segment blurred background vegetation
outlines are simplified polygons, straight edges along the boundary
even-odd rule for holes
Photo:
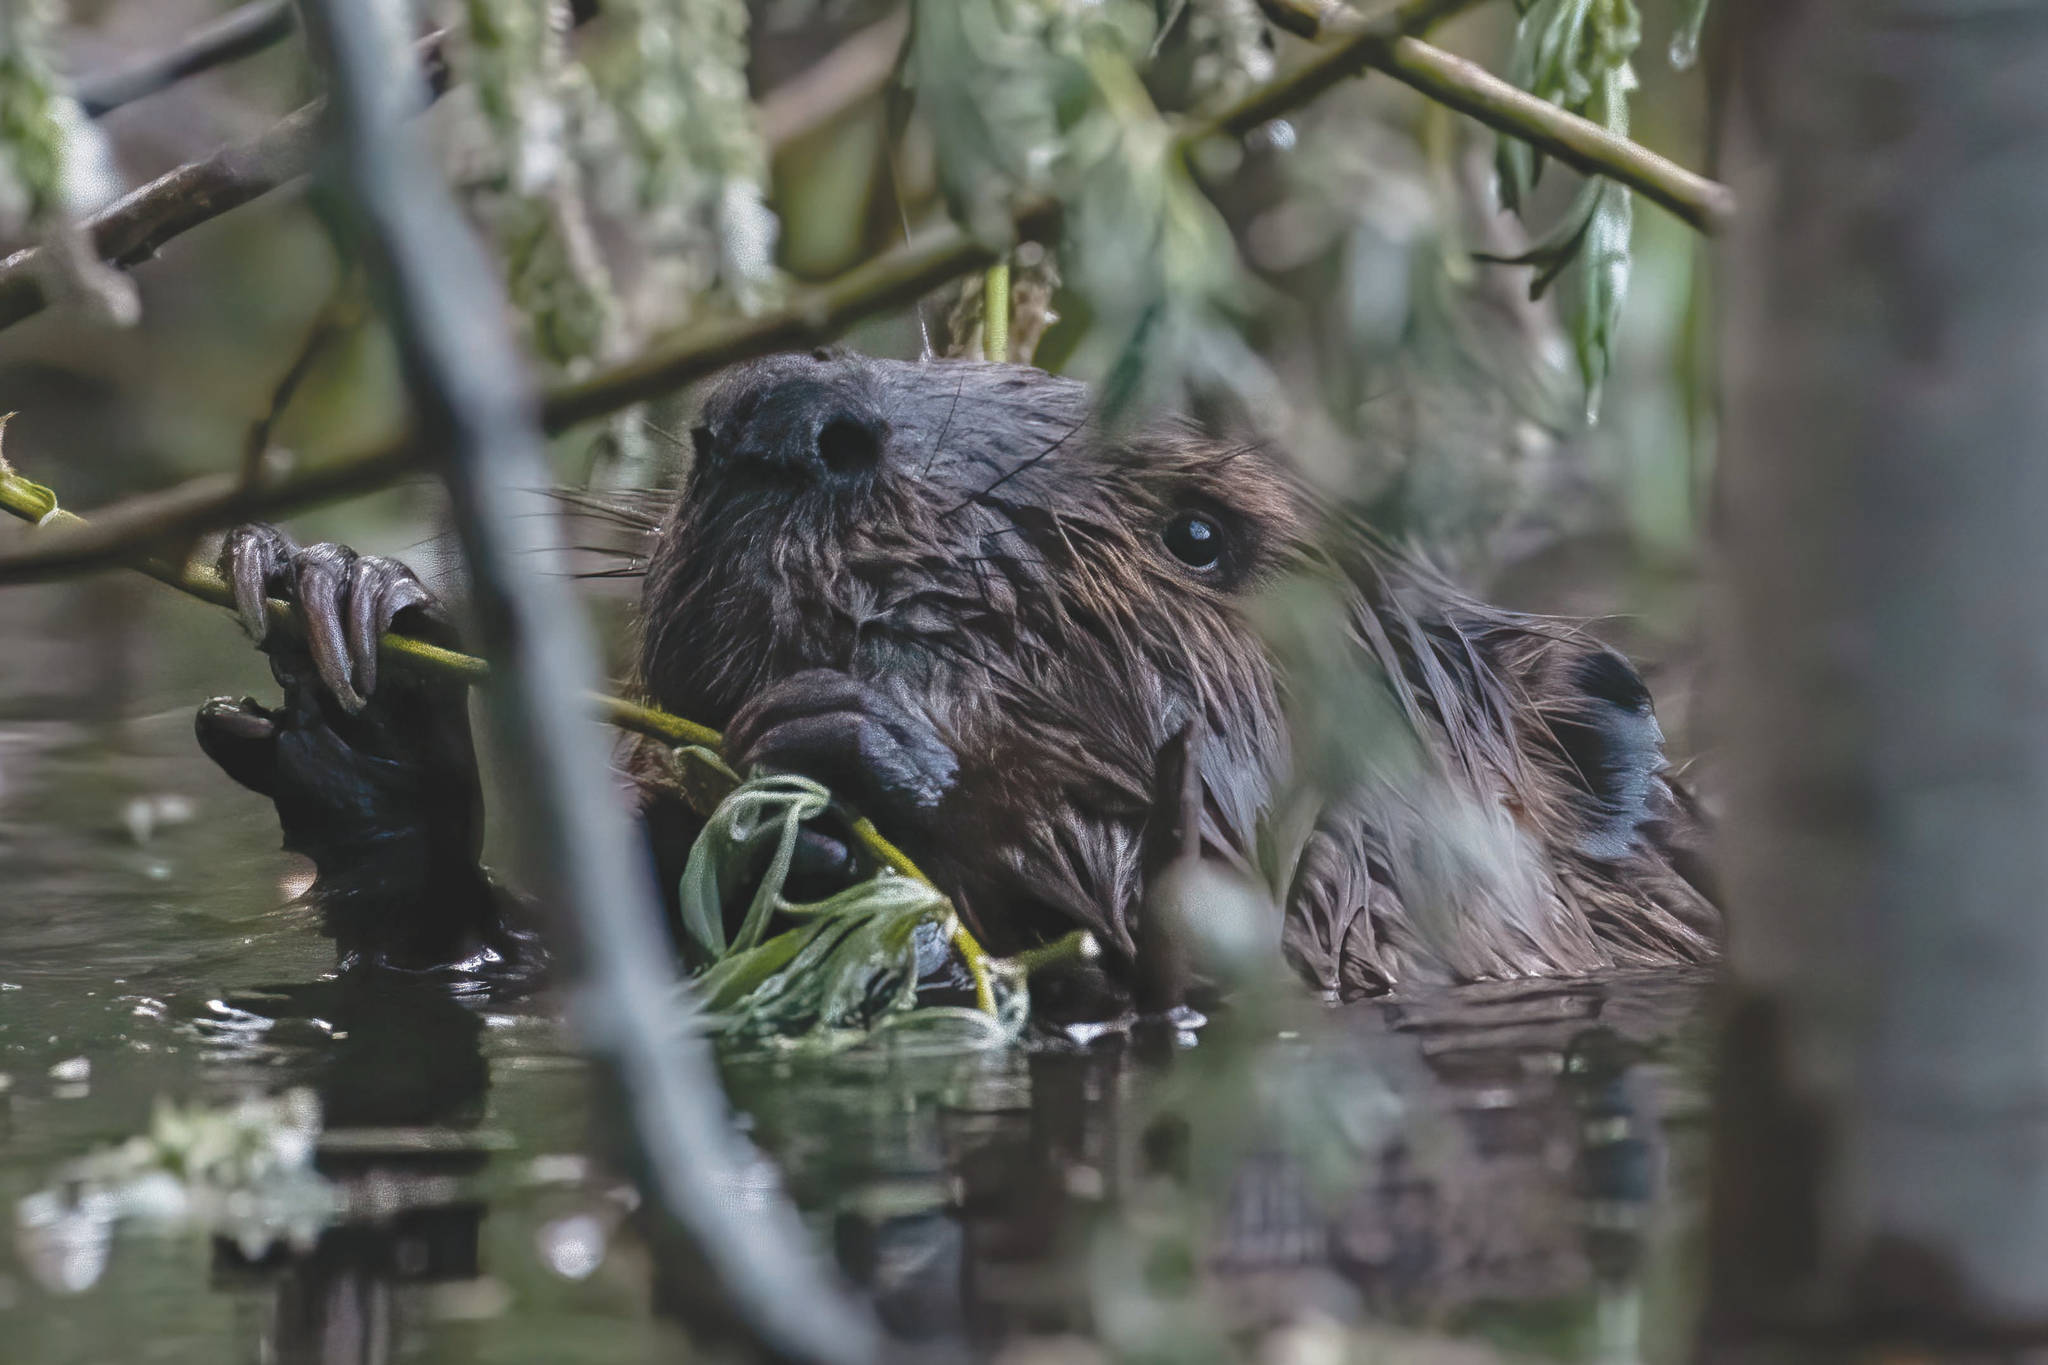
[[[1054,189],[1068,202],[1067,238],[1053,254],[1027,245],[1016,266],[1019,337],[1040,363],[1107,383],[1110,401],[1183,401],[1283,440],[1318,477],[1509,605],[1636,617],[1654,656],[1680,658],[1710,446],[1701,240],[1655,207],[1616,223],[1617,186],[1597,191],[1557,166],[1529,187],[1526,153],[1379,74],[1344,83],[1241,141],[1204,144],[1184,170],[1162,151],[1169,119],[1227,101],[1303,60],[1311,46],[1271,26],[1252,0],[982,0],[906,8],[889,0],[640,0],[593,7],[440,0],[421,15],[453,80],[427,117],[447,171],[502,260],[536,369],[569,377],[624,358],[690,320],[770,307],[801,282],[825,280],[949,216],[997,234],[1017,193]],[[297,182],[183,235],[132,276],[142,306],[131,328],[103,309],[58,306],[0,334],[0,408],[19,410],[8,453],[79,509],[232,465],[300,353],[306,374],[270,431],[279,458],[310,467],[401,425],[392,355],[355,274],[322,229],[320,195]],[[1686,50],[1694,5],[1543,2],[1520,19],[1511,4],[1474,6],[1435,40],[1615,123],[1685,164],[1702,162],[1702,82],[1665,57]],[[71,118],[65,191],[79,216],[177,166],[254,136],[317,92],[302,44],[287,42],[86,122]],[[166,46],[221,12],[195,0],[82,0],[28,28],[57,72],[101,72]],[[687,397],[577,429],[555,442],[562,481],[615,486],[673,478]],[[850,345],[897,356],[978,343],[978,282],[971,281],[856,326]],[[415,487],[312,514],[303,529],[389,550],[433,536],[433,492]],[[1532,29],[1576,24],[1587,49],[1537,69]],[[1541,300],[1528,298],[1535,267],[1488,263],[1534,249],[1565,275]],[[50,214],[14,212],[15,246],[46,230]],[[1521,215],[1499,209],[1501,186],[1516,189]]]

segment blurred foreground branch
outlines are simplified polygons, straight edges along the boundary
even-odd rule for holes
[[[909,9],[904,5],[888,17],[859,30],[796,77],[770,89],[759,101],[759,118],[763,140],[773,149],[835,124],[850,109],[880,94],[889,84],[909,29]]]
[[[689,998],[678,991],[652,877],[613,798],[605,757],[593,732],[558,720],[587,690],[592,647],[566,581],[541,571],[550,521],[529,515],[551,475],[505,319],[506,303],[493,272],[411,126],[418,86],[402,43],[404,9],[392,1],[308,0],[304,16],[328,59],[337,134],[351,203],[363,220],[373,275],[379,280],[420,424],[448,485],[455,521],[472,572],[474,605],[487,652],[502,665],[491,674],[492,718],[520,779],[510,784],[548,902],[567,913],[557,942],[570,951],[577,985],[569,1010],[621,1116],[635,1167],[656,1214],[656,1242],[675,1254],[663,1282],[695,1328],[742,1343],[755,1358],[854,1365],[875,1358],[875,1327],[869,1315],[830,1280],[791,1209],[749,1173],[759,1158],[733,1127],[708,1048],[688,1027]]]

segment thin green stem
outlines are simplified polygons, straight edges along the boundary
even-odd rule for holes
[[[983,350],[985,359],[994,363],[1007,363],[1009,355],[1011,288],[1010,260],[1006,255],[990,265],[984,273],[983,306]]]

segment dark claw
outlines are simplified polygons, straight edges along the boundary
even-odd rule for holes
[[[355,656],[357,689],[366,697],[374,692],[377,676],[379,640],[400,613],[414,608],[431,609],[436,605],[433,597],[404,564],[372,555],[357,559],[351,581],[350,624]]]
[[[282,588],[290,562],[298,552],[298,546],[274,527],[264,523],[235,528],[224,541],[218,562],[219,571],[233,590],[235,609],[244,629],[260,645],[266,642],[269,626],[266,602],[274,587]]]
[[[431,594],[403,564],[376,556],[359,556],[346,546],[322,543],[301,549],[274,527],[253,524],[232,531],[222,546],[219,569],[232,587],[236,611],[251,636],[275,655],[278,646],[270,637],[267,597],[291,600],[304,627],[304,648],[325,690],[348,715],[361,715],[377,685],[379,641],[398,614],[417,608],[438,636],[453,637]]]
[[[351,716],[362,711],[367,701],[352,683],[353,666],[344,633],[345,605],[341,599],[356,554],[345,546],[322,544],[303,549],[294,561],[296,598],[306,629],[308,647],[324,686]]]
[[[348,575],[347,648],[352,660],[357,689],[364,698],[374,693],[377,673],[378,641],[388,617],[381,616],[381,600],[384,583],[383,562],[372,557],[357,557],[350,567]]]

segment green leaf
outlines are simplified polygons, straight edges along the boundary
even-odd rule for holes
[[[922,946],[951,940],[956,924],[951,904],[926,882],[885,871],[816,903],[792,902],[783,896],[794,848],[804,822],[824,815],[832,804],[828,789],[801,776],[773,774],[746,780],[721,802],[694,846],[678,890],[688,953],[699,969],[692,986],[712,1032],[730,1043],[812,1053],[834,1052],[863,1043],[879,1030],[917,1029],[939,1048],[1005,1045],[1020,1035],[1029,1006],[1023,969],[1015,964],[993,963],[997,1014],[918,1005]],[[745,903],[739,929],[727,940],[727,912]]]
[[[1631,61],[1641,41],[1641,16],[1633,0],[1528,0],[1519,4],[1515,45],[1509,61],[1509,78],[1519,86],[1622,137],[1629,132],[1629,97],[1637,85]],[[1587,397],[1588,420],[1596,418],[1602,389],[1611,367],[1614,338],[1630,278],[1631,192],[1610,180],[1590,179],[1559,223],[1517,258],[1480,257],[1535,268],[1530,295],[1539,298],[1570,267],[1579,272],[1571,323],[1577,359]],[[1542,171],[1542,157],[1519,140],[1503,137],[1497,147],[1496,160],[1502,206],[1520,215]],[[1682,0],[1703,13],[1705,0]]]
[[[1604,384],[1609,372],[1622,308],[1626,296],[1631,269],[1632,196],[1628,190],[1611,182],[1601,183],[1596,206],[1588,221],[1580,264],[1582,297],[1573,328],[1580,369],[1586,381],[1588,421],[1597,419]]]

